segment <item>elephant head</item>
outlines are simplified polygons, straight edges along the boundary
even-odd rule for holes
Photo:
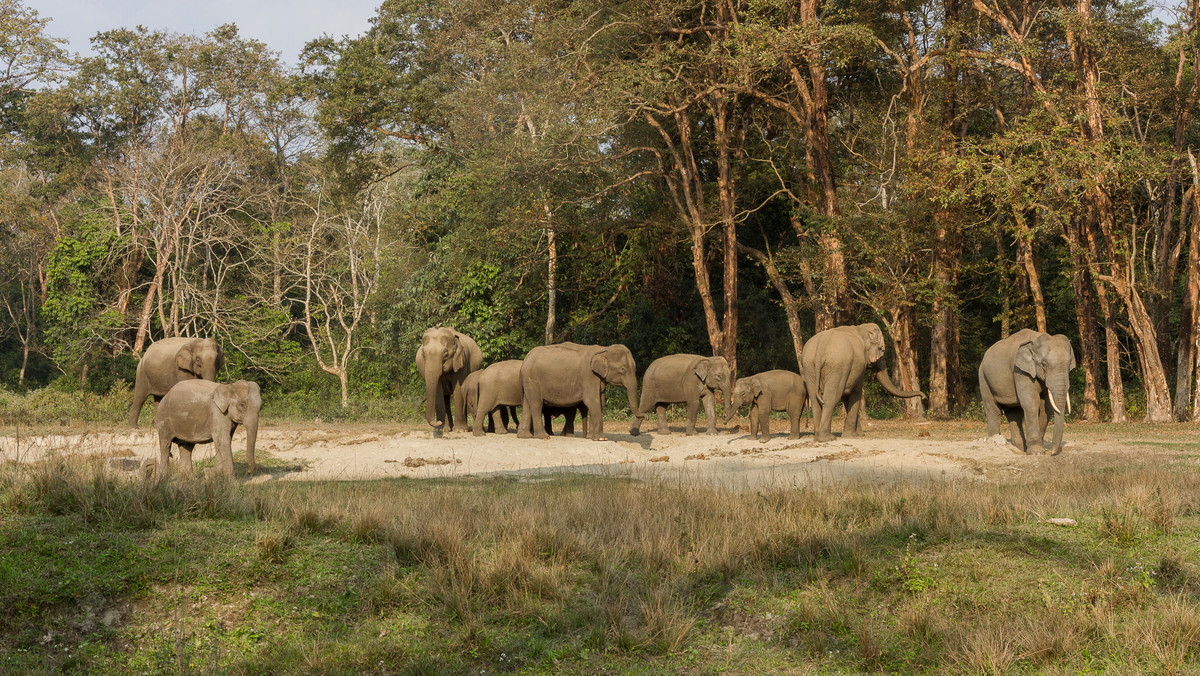
[[[867,365],[875,371],[876,377],[881,386],[891,395],[902,398],[925,397],[921,391],[907,391],[901,390],[895,386],[887,372],[883,357],[886,352],[886,343],[882,331],[876,323],[865,323],[855,327],[863,343],[864,354]]]
[[[1056,454],[1061,450],[1061,446],[1065,415],[1070,413],[1069,374],[1076,366],[1076,361],[1070,341],[1064,334],[1042,335],[1033,340],[1024,342],[1018,347],[1014,367],[1018,372],[1017,377],[1027,377],[1039,384],[1039,390],[1044,388],[1051,408],[1054,413],[1054,427],[1051,451]]]
[[[249,474],[253,474],[256,466],[255,451],[260,412],[262,404],[260,388],[258,384],[252,381],[240,380],[233,383],[219,385],[213,392],[212,401],[217,410],[235,425],[245,426],[247,437],[246,456]]]
[[[694,372],[707,389],[722,392],[728,405],[732,407],[732,388],[730,387],[731,373],[727,359],[717,356],[704,359],[697,363]]]
[[[638,407],[639,403],[635,361],[630,350],[624,345],[617,344],[607,346],[592,355],[589,365],[592,372],[600,378],[602,385],[613,384],[622,387],[626,390],[631,411],[636,421],[643,419]],[[640,433],[636,422],[630,432],[635,436]]]
[[[436,397],[442,396],[441,379],[444,374],[456,372],[464,368],[467,364],[469,356],[462,343],[460,334],[452,328],[444,327],[434,327],[424,332],[418,354],[418,365],[426,384],[426,412],[427,422],[435,428],[440,428],[445,422],[437,419]]]
[[[199,379],[215,381],[218,371],[224,366],[225,362],[222,348],[214,339],[206,338],[193,340],[182,347],[176,352],[176,367],[180,370],[188,373]]]
[[[756,377],[751,376],[739,379],[731,391],[729,397],[729,402],[723,424],[728,424],[744,405],[754,402],[756,398],[762,394],[765,389]]]

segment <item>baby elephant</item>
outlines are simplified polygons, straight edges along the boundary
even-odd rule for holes
[[[763,435],[760,443],[765,443],[770,439],[769,417],[771,411],[786,411],[790,419],[790,439],[799,439],[800,415],[807,402],[807,392],[804,379],[798,374],[784,370],[774,370],[739,379],[733,389],[732,400],[724,421],[726,425],[745,403],[751,403],[749,415],[751,438],[758,439],[760,428]]]
[[[242,380],[227,384],[203,380],[187,380],[174,385],[163,398],[156,410],[155,421],[160,451],[159,472],[168,473],[171,443],[178,444],[180,451],[179,459],[185,474],[192,474],[192,450],[197,443],[214,443],[219,471],[228,476],[233,477],[232,437],[238,425],[245,425],[247,434],[246,456],[249,475],[255,471],[255,447],[261,404],[260,387],[254,382]]]

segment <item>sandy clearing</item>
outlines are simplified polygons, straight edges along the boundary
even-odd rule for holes
[[[999,480],[1018,477],[1064,458],[1113,451],[1114,443],[1084,439],[1070,444],[1061,457],[1027,456],[996,440],[980,438],[983,427],[974,424],[936,423],[930,427],[872,422],[865,437],[817,444],[807,431],[798,440],[787,440],[782,420],[769,443],[755,443],[743,429],[715,435],[684,436],[680,427],[667,436],[651,432],[633,438],[622,424],[612,421],[605,423],[610,440],[599,442],[581,438],[519,439],[513,434],[474,437],[467,432],[451,432],[438,439],[427,429],[401,425],[288,425],[264,427],[259,434],[260,457],[273,460],[250,481],[257,482],[300,480],[362,480],[393,477],[431,478],[514,476],[533,478],[567,472],[626,477],[695,480],[737,488],[767,485],[810,485],[849,479],[888,480],[935,478],[975,480]],[[155,458],[157,453],[153,430],[110,430],[0,438],[0,461],[35,462],[58,456],[92,455]],[[213,457],[212,445],[197,446],[197,462]],[[238,433],[234,448],[244,448],[244,434]]]

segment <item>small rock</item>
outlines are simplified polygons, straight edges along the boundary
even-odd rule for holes
[[[666,455],[654,457],[649,459],[649,462],[669,462],[670,458]]]
[[[918,433],[918,437],[929,437],[931,433],[927,430],[923,430],[919,432]]]
[[[1077,525],[1076,520],[1069,518],[1050,518],[1045,521],[1046,523],[1059,526],[1069,527],[1073,527]]]

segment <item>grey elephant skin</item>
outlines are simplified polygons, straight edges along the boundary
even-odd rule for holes
[[[728,401],[732,393],[730,386],[731,374],[727,360],[722,357],[707,357],[691,354],[676,354],[662,357],[652,362],[643,375],[639,409],[643,414],[655,409],[657,414],[657,430],[659,434],[669,434],[669,428],[666,421],[666,406],[673,404],[686,404],[687,414],[685,435],[696,435],[696,424],[699,407],[703,403],[707,421],[707,434],[716,434],[716,391],[722,392]],[[639,430],[641,418],[634,423],[634,429]]]
[[[825,442],[835,439],[831,431],[833,411],[839,401],[844,403],[846,411],[843,438],[857,437],[861,432],[861,419],[864,405],[863,380],[868,368],[874,369],[877,380],[889,394],[901,398],[924,397],[923,392],[899,390],[891,381],[882,359],[887,349],[882,330],[874,322],[853,326],[836,327],[818,333],[803,347],[802,370],[813,412],[816,441]]]
[[[159,472],[168,473],[171,447],[173,443],[180,449],[179,460],[185,474],[192,474],[192,452],[195,444],[213,442],[216,451],[218,472],[233,477],[232,437],[239,425],[245,425],[247,436],[246,456],[249,475],[255,471],[255,448],[262,400],[259,386],[251,381],[240,380],[233,383],[218,383],[202,380],[192,380],[177,384],[163,398],[156,410],[155,423],[159,447]]]
[[[518,435],[523,438],[532,437],[545,438],[549,436],[542,419],[544,406],[572,407],[581,405],[596,413],[595,421],[588,425],[586,436],[594,440],[604,440],[602,408],[604,389],[607,385],[617,385],[626,389],[633,415],[639,421],[642,416],[638,409],[636,367],[632,354],[626,346],[618,344],[602,346],[563,343],[533,348],[526,356],[521,367],[522,409]],[[639,434],[636,421],[631,428],[631,434]]]
[[[137,366],[134,396],[128,423],[130,427],[137,427],[141,410],[147,398],[153,395],[157,402],[168,393],[173,386],[180,382],[195,379],[215,381],[218,371],[224,366],[225,360],[221,346],[212,338],[165,338],[154,343],[147,349]]]
[[[468,412],[473,418],[472,431],[475,436],[484,435],[486,419],[486,432],[506,434],[509,412],[516,419],[515,407],[522,405],[522,395],[520,372],[524,360],[505,360],[488,366],[481,371],[471,372],[464,382]],[[581,405],[574,407],[543,406],[543,424],[548,434],[552,434],[552,418],[561,414],[566,420],[562,435],[573,435],[576,410],[582,415],[584,434],[587,434],[588,410]]]
[[[800,435],[801,414],[808,400],[805,379],[799,374],[784,370],[774,370],[738,379],[733,389],[730,405],[726,414],[725,423],[729,422],[745,404],[750,403],[749,422],[751,438],[766,444],[770,437],[769,419],[771,411],[786,411],[790,421],[790,439],[797,439]],[[760,430],[763,436],[759,440]]]
[[[1026,328],[994,344],[985,353],[978,370],[980,391],[987,420],[989,437],[1000,433],[1001,413],[1005,413],[1011,422],[1011,438],[1013,444],[1027,453],[1044,453],[1044,437],[1052,413],[1054,420],[1054,430],[1050,450],[1055,454],[1061,451],[1065,418],[1063,408],[1070,414],[1069,374],[1077,365],[1069,338],[1063,335],[1051,335]]]
[[[424,331],[415,359],[416,366],[425,381],[426,389],[425,405],[427,422],[439,432],[444,429],[453,430],[455,418],[465,427],[467,423],[464,381],[471,372],[481,370],[483,362],[482,353],[475,340],[449,327],[435,327]]]

